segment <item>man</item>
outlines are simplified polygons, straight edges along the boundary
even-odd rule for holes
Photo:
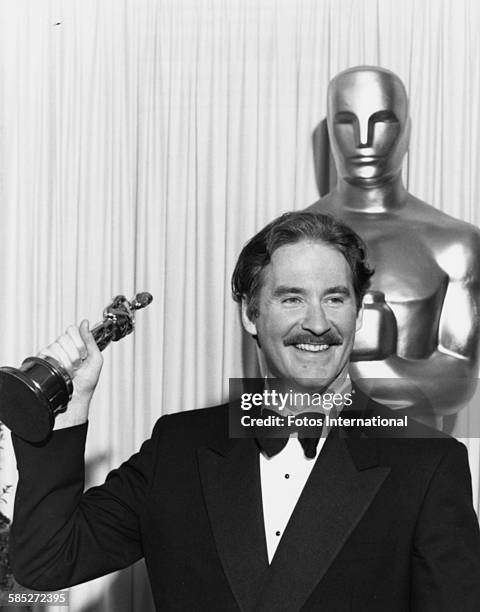
[[[58,359],[74,376],[75,392],[67,411],[56,419],[56,430],[45,444],[33,445],[14,438],[20,476],[12,532],[11,553],[15,575],[21,584],[39,589],[54,589],[85,581],[128,565],[145,556],[157,610],[290,612],[363,610],[374,611],[477,611],[480,600],[480,536],[472,502],[465,448],[453,438],[430,439],[426,426],[412,427],[411,433],[426,439],[375,437],[367,427],[333,427],[308,457],[295,435],[281,440],[277,449],[268,451],[260,439],[228,437],[228,408],[224,406],[163,416],[138,454],[109,474],[105,484],[83,493],[83,457],[88,407],[103,362],[85,322],[78,328],[72,327],[42,353]],[[233,278],[234,297],[242,302],[242,320],[248,332],[257,337],[271,376],[309,397],[332,389],[354,398],[347,410],[370,415],[381,408],[350,387],[347,371],[356,328],[360,325],[362,297],[368,287],[370,274],[361,240],[352,230],[327,216],[304,213],[289,213],[276,219],[254,237],[241,252]],[[298,407],[293,401],[289,407],[294,413]]]
[[[373,291],[383,293],[395,317],[381,317],[386,306],[370,296],[363,327],[356,339],[353,357],[352,376],[376,380],[374,398],[395,409],[407,408],[410,415],[422,413],[424,419],[440,425],[442,416],[457,412],[472,398],[477,382],[480,329],[480,231],[475,227],[452,217],[415,197],[405,189],[402,179],[402,167],[410,138],[410,123],[406,90],[398,76],[386,69],[369,66],[356,66],[340,72],[329,83],[327,113],[329,138],[339,180],[331,191],[307,210],[331,214],[353,228],[365,241],[376,272],[372,284]],[[430,400],[430,414],[415,405],[418,389]],[[379,320],[386,328],[379,334]]]

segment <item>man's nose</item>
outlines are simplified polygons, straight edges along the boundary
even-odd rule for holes
[[[314,305],[309,305],[302,322],[302,328],[311,332],[317,335],[321,335],[331,328],[331,324],[321,304],[316,304]]]

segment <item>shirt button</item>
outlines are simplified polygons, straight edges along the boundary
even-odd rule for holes
[[[285,479],[289,479],[290,477],[290,476],[287,472],[285,475]]]
[[[276,536],[280,536],[281,534],[281,532],[280,531],[276,531],[275,534]]]

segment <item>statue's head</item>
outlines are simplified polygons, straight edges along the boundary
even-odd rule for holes
[[[330,141],[338,173],[348,183],[368,186],[383,183],[401,172],[403,159],[408,147],[410,124],[408,113],[408,101],[405,88],[401,80],[392,72],[382,68],[367,66],[357,66],[341,72],[335,76],[329,84],[327,117]]]

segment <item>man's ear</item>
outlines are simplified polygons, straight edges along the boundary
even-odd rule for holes
[[[242,298],[241,309],[242,323],[244,328],[247,332],[253,336],[256,336],[257,334],[256,324],[251,321],[247,313],[247,308],[248,304],[246,298]]]
[[[356,321],[356,331],[358,331],[361,329],[363,322],[363,317],[364,309],[363,302],[359,310],[358,311]]]

